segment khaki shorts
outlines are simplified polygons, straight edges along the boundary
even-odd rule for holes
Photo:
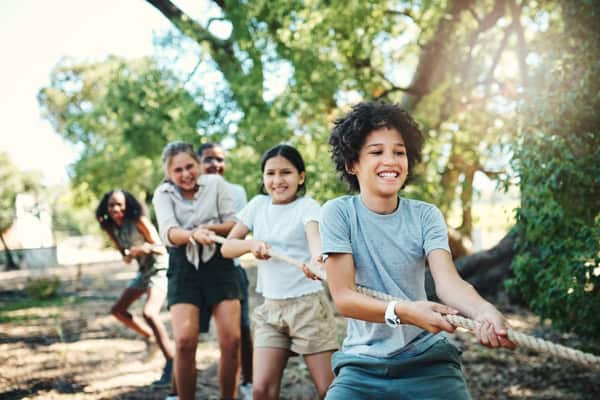
[[[254,310],[253,319],[255,324],[254,347],[284,348],[301,355],[305,355],[329,351],[333,351],[338,349],[337,331],[333,308],[324,291],[318,292],[295,298],[278,300],[272,299],[265,299],[264,303]]]

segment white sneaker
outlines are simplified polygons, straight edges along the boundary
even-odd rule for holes
[[[252,400],[252,384],[250,383],[244,383],[246,384],[241,384],[239,387],[239,392],[240,400]]]
[[[167,400],[179,400],[179,399],[178,395],[170,394],[164,399]]]

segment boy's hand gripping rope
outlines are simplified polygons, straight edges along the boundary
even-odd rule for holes
[[[571,360],[588,367],[600,367],[600,357],[595,355],[554,343],[543,339],[517,332],[508,327],[507,331],[509,339],[514,343],[525,348],[541,352],[545,352],[561,358]],[[476,329],[478,322],[474,320],[455,315],[445,315],[445,317],[452,325],[472,331]],[[404,301],[390,295],[364,287],[356,285],[358,292],[381,300],[390,301],[394,300],[399,301]],[[272,250],[268,252],[272,258],[282,261],[302,269],[304,264],[286,255],[276,253]],[[311,265],[307,265],[310,271],[322,280],[326,282],[326,274],[324,270],[320,269],[315,269]],[[218,243],[223,244],[227,239],[216,235],[211,235],[211,239]]]

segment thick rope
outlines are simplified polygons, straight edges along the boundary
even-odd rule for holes
[[[588,367],[600,367],[600,357],[595,355],[561,345],[553,343],[549,341],[521,333],[509,328],[507,330],[508,338],[514,343],[522,347],[539,352],[545,352],[564,359],[567,359]],[[472,331],[476,330],[479,323],[477,321],[460,316],[454,315],[445,315],[445,317],[452,325]],[[371,297],[386,301],[405,301],[384,293],[357,285],[357,291]],[[269,255],[273,258],[295,266],[302,269],[304,264],[294,259],[283,254],[279,254],[270,250]],[[310,265],[306,264],[310,271],[320,279],[326,282],[326,273],[321,269],[317,269]],[[222,244],[227,240],[217,235],[211,235],[211,239],[218,243]]]

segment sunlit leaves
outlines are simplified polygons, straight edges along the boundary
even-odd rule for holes
[[[599,7],[580,1],[562,1],[563,24],[558,24],[551,33],[555,40],[550,47],[539,43],[536,83],[539,92],[529,97],[522,110],[522,125],[514,164],[520,175],[522,201],[517,215],[519,232],[518,249],[519,255],[513,263],[515,278],[509,286],[522,295],[536,312],[545,318],[550,318],[556,326],[566,331],[574,331],[591,338],[600,339],[600,277],[594,273],[600,262],[600,111],[600,25],[598,21]]]

